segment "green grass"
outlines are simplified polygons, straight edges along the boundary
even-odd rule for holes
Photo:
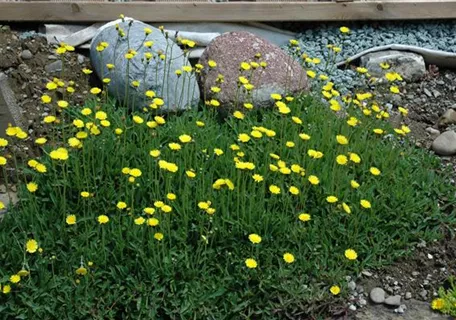
[[[276,319],[320,314],[323,305],[340,298],[330,295],[329,287],[338,284],[346,295],[346,276],[358,274],[362,269],[382,266],[408,253],[414,242],[441,237],[441,229],[455,220],[449,209],[454,200],[439,159],[394,135],[390,140],[371,132],[375,127],[393,132],[386,121],[364,116],[358,108],[350,107],[347,112],[361,121],[356,127],[349,126],[346,119],[330,110],[317,98],[302,95],[288,104],[292,111],[290,115],[280,114],[277,109],[245,111],[246,119],[219,119],[215,108],[207,107],[167,117],[165,124],[151,130],[145,124],[153,118],[153,113],[135,113],[146,119],[143,124],[133,123],[132,116],[110,104],[97,103],[108,115],[110,127],[102,127],[94,116],[82,116],[78,107],[67,108],[51,135],[39,162],[46,165],[47,173],[43,174],[24,164],[18,172],[18,180],[38,183],[38,190],[31,194],[23,183],[19,185],[20,201],[0,224],[0,285],[11,285],[12,292],[0,295],[0,313],[8,319]],[[102,134],[88,136],[80,149],[71,148],[63,141],[80,131],[70,123],[76,118],[97,124]],[[305,176],[293,172],[287,175],[271,171],[269,165],[278,163],[269,153],[278,154],[288,167],[296,163],[305,169]],[[251,138],[246,144],[236,141],[240,133],[250,133],[255,125],[276,131],[274,137]],[[239,153],[229,148],[236,143],[245,155],[241,160],[255,164],[254,171],[236,169],[233,158]],[[361,158],[360,164],[337,165],[335,156],[355,151]],[[172,212],[165,213],[158,209],[151,217],[142,211],[147,207],[154,207],[154,201],[162,201],[172,207]],[[190,134],[193,142],[182,144],[181,151],[171,151],[167,144],[178,141],[181,134]],[[52,160],[49,154],[58,147],[68,147],[69,160]],[[139,168],[143,174],[132,183],[122,171],[124,167]],[[225,187],[215,191],[213,184],[218,178],[229,178],[235,186],[233,190]],[[175,174],[158,168],[159,159],[175,163],[179,168]],[[28,239],[36,239],[43,252],[27,253],[24,248]],[[134,219],[141,217],[159,219],[159,226],[136,225]],[[18,284],[9,284],[9,278],[23,268],[30,271]],[[198,207],[199,201],[209,201],[216,212],[211,215]],[[358,253],[357,260],[348,260],[343,254],[349,247]],[[306,154],[310,148],[324,153],[322,159],[313,159]],[[261,244],[252,244],[247,237],[252,233],[262,236]],[[248,269],[243,261],[254,257],[258,268]],[[294,254],[295,262],[288,265],[282,257],[287,252]],[[350,139],[348,145],[338,144],[335,137],[340,134]],[[65,221],[69,214],[77,215],[76,225],[67,225]],[[311,185],[307,179],[311,174],[319,177],[320,185]],[[281,188],[281,194],[275,195],[268,191],[271,183]],[[371,201],[372,209],[364,209],[359,205],[362,198]],[[101,225],[96,220],[101,214],[109,216],[109,223]],[[299,213],[311,214],[311,221],[303,222],[298,219]],[[339,198],[337,204],[329,204],[325,198],[331,194]],[[158,159],[148,155],[153,148],[162,151]],[[381,175],[375,176],[368,171],[372,166],[381,169]],[[288,192],[289,186],[296,186],[301,192],[296,196]],[[76,270],[82,265],[89,271],[86,275],[77,275]],[[127,202],[128,209],[119,210],[115,205],[120,201]],[[265,180],[258,183],[252,179],[252,174],[261,174]],[[340,206],[343,201],[352,208],[348,215]],[[197,173],[194,179],[187,177],[185,171],[192,169]],[[353,178],[361,184],[357,190],[349,185]],[[165,235],[161,242],[153,238],[156,231]],[[93,197],[81,198],[81,191],[93,192]],[[304,123],[297,124],[291,120],[291,115],[299,117]],[[178,198],[172,202],[166,198],[171,191]],[[311,140],[300,139],[299,133],[310,134]],[[221,148],[225,154],[216,157],[214,148]],[[87,106],[95,111],[95,101],[88,101]],[[114,133],[114,128],[124,128],[121,136]],[[286,147],[286,141],[294,141],[295,148]],[[204,121],[205,127],[198,127],[195,121]],[[442,197],[451,198],[442,205]]]

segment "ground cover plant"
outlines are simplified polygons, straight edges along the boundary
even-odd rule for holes
[[[14,163],[13,177],[3,171],[3,178],[17,181],[21,201],[11,209],[0,224],[0,311],[6,318],[35,319],[262,319],[302,318],[322,313],[321,308],[346,293],[346,276],[357,274],[366,268],[381,266],[407,253],[416,241],[440,238],[442,229],[453,223],[455,213],[450,211],[454,199],[438,158],[418,149],[404,137],[410,131],[405,124],[393,129],[388,121],[389,112],[375,102],[375,93],[367,90],[370,78],[362,68],[357,71],[367,84],[363,90],[342,98],[327,76],[309,71],[314,93],[295,97],[273,93],[274,109],[258,111],[248,100],[253,87],[249,80],[253,69],[265,67],[258,55],[240,66],[239,90],[245,90],[245,98],[227,118],[220,117],[216,95],[222,85],[213,88],[214,96],[202,106],[179,114],[162,115],[159,108],[164,103],[159,92],[145,91],[148,108],[132,110],[117,104],[100,88],[95,86],[83,107],[71,104],[72,84],[63,76],[48,83],[41,101],[53,107],[53,113],[42,120],[49,125],[48,135],[34,140],[42,150],[42,156],[19,163],[12,151],[12,145],[27,139],[27,133],[14,126],[7,130],[8,139],[1,139],[3,167]],[[207,66],[188,66],[177,73],[194,74],[205,68],[218,68],[215,60]],[[391,92],[400,91],[399,76],[392,72],[387,75]],[[60,55],[73,48],[63,44],[56,50]],[[319,61],[303,56],[307,67]],[[125,54],[125,59],[135,59],[134,50]],[[301,51],[291,42],[292,51]],[[110,43],[101,43],[99,52]],[[119,29],[119,37],[128,33]],[[103,90],[110,83],[106,77]]]

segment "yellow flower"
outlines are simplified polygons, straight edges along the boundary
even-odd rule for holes
[[[445,300],[444,300],[441,298],[437,298],[432,301],[431,306],[433,310],[442,310],[445,305]]]
[[[350,185],[351,183],[351,187],[355,189],[359,188],[360,184],[356,181],[355,180],[351,180]]]
[[[351,212],[351,208],[344,202],[343,201],[342,206],[343,210],[348,214],[352,213]]]
[[[109,222],[109,217],[105,215],[99,215],[97,219],[100,225],[101,224],[105,224]]]
[[[378,168],[374,167],[371,167],[369,170],[371,174],[377,176],[381,174],[381,172]]]
[[[279,187],[275,185],[270,185],[269,187],[269,191],[273,194],[280,194],[281,190],[280,187]]]
[[[261,175],[257,174],[255,174],[251,177],[255,180],[254,181],[258,183],[263,181],[264,179]]]
[[[245,116],[242,112],[238,111],[235,111],[233,114],[234,117],[241,120],[245,118]]]
[[[315,72],[311,70],[307,70],[306,72],[307,76],[311,78],[315,78],[316,76],[316,72]]]
[[[20,282],[21,278],[18,274],[17,274],[10,276],[10,278],[9,279],[11,283],[15,284]]]
[[[177,143],[169,143],[168,145],[171,150],[177,151],[181,150],[181,145]]]
[[[384,133],[384,130],[383,129],[375,128],[377,129],[373,129],[373,132],[376,134],[380,135]]]
[[[336,162],[340,165],[346,165],[348,162],[348,158],[344,155],[338,155],[336,158]]]
[[[164,205],[160,208],[163,212],[168,213],[172,211],[172,207],[168,205]]]
[[[258,234],[250,234],[248,237],[250,241],[254,244],[258,244],[261,243],[262,239]]]
[[[118,209],[122,210],[126,208],[127,208],[127,204],[125,202],[119,201],[116,206]]]
[[[298,188],[294,186],[292,186],[289,188],[289,192],[294,195],[298,195],[300,192]]]
[[[336,286],[331,286],[330,291],[333,295],[337,295],[339,294],[341,290],[339,286],[335,285]]]
[[[242,62],[240,65],[240,69],[246,70],[250,70],[251,67],[249,63],[245,62]]]
[[[2,138],[0,138],[0,147],[6,147],[8,145],[8,141],[6,139]]]
[[[303,123],[301,119],[299,117],[293,116],[292,119],[292,121],[296,123],[297,124],[301,124]]]
[[[398,107],[398,110],[403,116],[407,116],[408,114],[408,109],[402,107]]]
[[[176,194],[172,193],[168,193],[166,197],[167,197],[168,200],[173,201],[177,199],[177,198]]]
[[[136,168],[132,168],[129,173],[132,176],[136,178],[141,176],[142,174],[141,170]]]
[[[295,258],[293,254],[286,252],[283,256],[284,261],[289,264],[293,263],[295,260]]]
[[[68,103],[67,101],[61,100],[57,102],[58,106],[61,108],[67,108],[69,104]]]
[[[357,66],[356,71],[361,74],[365,74],[369,71],[365,68],[363,67],[358,67]]]
[[[361,201],[360,199],[360,204],[363,208],[368,209],[372,208],[371,207],[371,203],[367,200],[363,199]]]
[[[300,133],[299,136],[301,139],[305,141],[310,140],[311,136],[307,134],[303,133]]]
[[[248,268],[252,269],[257,267],[258,265],[255,259],[249,258],[245,260],[245,264],[247,267]]]
[[[349,33],[350,31],[350,29],[348,27],[344,26],[343,26],[339,28],[340,32],[343,33]]]
[[[52,123],[56,121],[56,117],[51,115],[49,116],[44,117],[43,121],[45,122],[43,123]]]
[[[354,162],[355,163],[360,163],[361,161],[361,159],[358,154],[354,153],[349,153],[349,157],[350,161]]]
[[[385,70],[390,68],[390,66],[387,62],[383,62],[379,64],[380,67]]]
[[[165,236],[161,233],[158,232],[154,234],[154,238],[159,241],[161,241],[164,237]]]
[[[139,218],[134,219],[134,223],[137,225],[141,225],[145,223],[146,222],[145,218],[141,217],[137,217]]]
[[[54,90],[58,88],[56,87],[58,87],[56,83],[52,82],[50,82],[46,84],[46,88],[49,90]]]
[[[311,149],[309,149],[307,153],[308,153],[308,157],[309,155],[310,157],[315,159],[319,159],[323,157],[323,153],[322,152]]]
[[[242,133],[238,135],[238,141],[246,143],[247,142],[250,140],[250,136],[248,134]]]
[[[400,91],[398,87],[396,86],[391,86],[390,88],[390,92],[395,93],[393,94],[397,94],[401,92]]]
[[[155,149],[153,150],[152,150],[149,152],[150,156],[154,157],[155,158],[159,157],[161,153],[159,150]]]
[[[85,108],[81,110],[81,114],[85,115],[86,116],[91,114],[92,112],[92,110],[88,108]]]
[[[199,127],[204,127],[205,125],[205,123],[201,121],[196,121],[196,125]]]
[[[338,200],[338,198],[334,196],[328,196],[326,199],[327,202],[330,203],[336,203]]]
[[[186,173],[187,177],[191,178],[195,178],[196,177],[196,173],[195,172],[191,170],[188,170],[184,173]]]
[[[347,249],[346,251],[345,249],[345,257],[350,260],[356,260],[358,256],[355,250],[351,249]]]
[[[29,192],[33,193],[37,191],[38,190],[38,186],[35,182],[31,182],[26,185],[26,186]]]
[[[72,225],[76,224],[77,219],[76,216],[77,215],[68,215],[66,218],[66,222],[68,225]]]
[[[29,239],[26,243],[26,251],[29,253],[35,253],[37,251],[39,246],[37,241],[33,239]]]
[[[106,120],[107,118],[107,113],[103,111],[98,111],[97,113],[96,111],[95,117],[96,119],[101,120]]]
[[[78,275],[80,275],[85,276],[88,272],[88,271],[85,267],[81,266],[77,269],[76,269],[75,273]]]
[[[144,121],[145,120],[141,117],[136,115],[134,116],[133,117],[133,121],[138,124],[142,124]]]
[[[102,90],[99,88],[95,87],[90,89],[90,93],[95,95],[99,94]]]
[[[149,218],[148,220],[147,218],[147,222],[148,226],[154,227],[158,225],[159,225],[159,220],[155,218]]]
[[[184,134],[179,136],[179,140],[183,143],[188,143],[192,141],[192,137],[190,135]]]
[[[7,161],[7,159],[5,157],[1,156],[0,157],[0,166],[2,166],[6,165]]]
[[[163,201],[155,201],[154,204],[155,207],[160,208],[161,208],[165,205]]]
[[[68,159],[69,158],[68,151],[64,148],[59,148],[55,150],[54,150],[49,153],[50,157],[55,160],[63,160],[63,161]]]
[[[210,68],[214,68],[218,65],[217,64],[215,61],[211,60],[210,61],[209,59],[208,64]]]
[[[282,96],[280,94],[274,93],[272,95],[271,93],[271,98],[277,101],[282,100]]]
[[[291,148],[295,147],[295,143],[291,141],[287,141],[286,143],[286,147]]]
[[[218,148],[215,148],[214,150],[214,154],[217,154],[215,155],[220,156],[224,154],[224,151]]]
[[[349,141],[347,140],[349,139],[342,135],[337,135],[336,138],[337,142],[342,145],[344,145],[348,144]]]
[[[9,285],[4,285],[2,291],[3,294],[7,294],[11,292],[11,286]],[[1,285],[0,287],[1,289]]]
[[[311,219],[311,215],[307,213],[303,213],[299,214],[299,217],[298,217],[300,221],[305,222],[310,221]]]
[[[313,175],[311,175],[310,177],[309,175],[308,181],[313,185],[318,185],[320,182],[319,178],[317,176]]]
[[[85,191],[81,192],[80,194],[83,198],[87,198],[91,196],[91,194],[89,192]]]
[[[24,269],[22,269],[16,274],[22,277],[25,277],[29,275],[30,273],[29,271],[23,268]]]

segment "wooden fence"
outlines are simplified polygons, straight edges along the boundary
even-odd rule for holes
[[[199,0],[183,0],[179,1],[169,0],[141,1],[115,2],[99,0],[71,1],[72,0],[28,1],[22,1],[0,0],[0,21],[77,22],[98,22],[114,20],[120,13],[147,22],[212,21],[313,21],[389,20],[436,19],[451,19],[456,18],[456,0],[421,0],[417,1],[401,0],[366,1],[304,1],[262,0],[240,1],[234,0],[218,2]]]

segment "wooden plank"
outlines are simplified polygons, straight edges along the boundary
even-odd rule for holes
[[[0,2],[0,21],[30,21],[63,22],[98,22],[114,20],[121,13],[145,22],[186,21],[340,21],[365,20],[400,20],[423,19],[449,19],[456,18],[456,1],[448,0],[447,1],[407,2],[400,1],[350,2],[337,3],[333,2],[298,2],[262,3],[258,2],[212,3],[196,3],[181,2],[171,3],[149,2],[115,3],[76,2],[70,3],[50,3],[45,1],[21,2]]]

